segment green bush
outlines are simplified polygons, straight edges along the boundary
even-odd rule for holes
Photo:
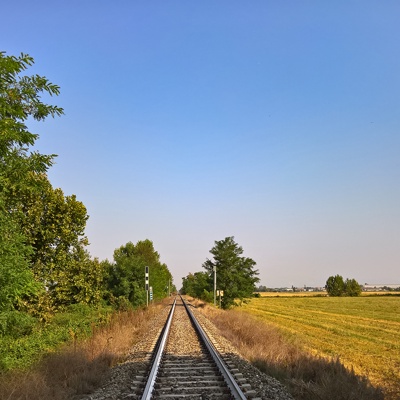
[[[77,304],[67,307],[66,312],[58,313],[53,317],[51,321],[45,324],[40,324],[33,318],[28,315],[21,313],[18,317],[14,315],[11,317],[14,321],[13,330],[8,329],[6,334],[0,338],[0,370],[23,369],[31,365],[42,358],[46,354],[55,350],[68,341],[82,339],[91,335],[92,327],[104,324],[109,321],[112,311],[112,307],[107,307],[91,308],[90,306],[82,304]],[[15,311],[11,313],[16,315]]]
[[[30,334],[37,323],[37,320],[29,314],[17,311],[10,311],[6,312],[0,312],[0,336],[9,336],[15,339],[22,336]]]

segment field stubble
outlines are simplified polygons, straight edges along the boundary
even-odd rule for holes
[[[255,298],[248,304],[243,307],[244,311],[254,316],[263,322],[274,325],[284,332],[286,337],[296,337],[303,347],[312,354],[332,359],[339,358],[342,364],[356,373],[367,377],[373,385],[383,388],[386,399],[400,399],[400,297],[394,296],[373,296],[352,298],[306,297],[269,297]]]

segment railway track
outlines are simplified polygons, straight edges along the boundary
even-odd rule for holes
[[[181,300],[177,299],[173,320],[171,318],[169,338],[164,340],[164,351],[159,351],[161,341],[160,337],[172,306],[160,307],[151,315],[147,324],[147,334],[135,343],[123,361],[111,369],[109,377],[95,390],[78,399],[83,400],[136,400],[149,398],[160,399],[230,399],[240,398],[231,391],[218,367],[213,366],[208,354],[207,346],[201,343],[186,312]],[[254,400],[268,399],[273,400],[294,400],[284,387],[276,380],[264,374],[243,359],[236,350],[204,315],[193,306],[189,306],[213,343],[211,347],[215,346],[246,398]],[[161,360],[158,365],[153,363],[157,353],[161,353]],[[150,384],[150,371],[154,368],[153,380]]]
[[[236,369],[227,366],[210,341],[188,305],[184,301],[181,297],[177,297],[174,302],[153,354],[151,366],[146,382],[141,385],[144,389],[139,398],[143,400],[158,399],[241,399],[254,398],[254,392],[248,386]]]

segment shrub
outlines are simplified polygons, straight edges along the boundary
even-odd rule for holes
[[[32,332],[33,328],[37,322],[35,318],[30,315],[26,313],[12,310],[14,311],[0,312],[0,335],[5,336],[9,336],[15,338],[30,334]]]

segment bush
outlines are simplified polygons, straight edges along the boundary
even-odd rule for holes
[[[13,325],[8,324],[7,334],[0,338],[0,370],[8,370],[16,368],[25,368],[31,365],[40,359],[45,354],[53,351],[65,343],[71,340],[75,341],[89,336],[95,326],[99,326],[104,324],[109,321],[112,310],[111,307],[105,307],[93,308],[84,304],[75,304],[68,307],[65,312],[57,313],[47,324],[41,324],[27,314],[21,313],[14,311],[9,313],[10,315],[9,320],[13,322]],[[4,320],[0,320],[0,324],[4,324]]]
[[[22,336],[27,335],[31,333],[34,327],[37,322],[37,320],[29,314],[17,311],[10,311],[6,312],[0,312],[0,336],[9,336],[14,338],[18,338]]]

